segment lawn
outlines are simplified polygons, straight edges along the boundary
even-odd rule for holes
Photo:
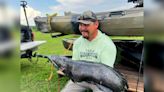
[[[56,73],[56,70],[53,70],[54,73],[53,74],[52,80],[50,82],[46,81],[50,75],[51,71],[51,64],[47,62],[47,59],[39,58],[38,63],[36,60],[38,59],[34,58],[33,58],[31,63],[28,59],[21,59],[21,92],[58,92],[58,77]],[[33,29],[35,36],[35,40],[45,40],[48,42],[42,45],[38,48],[37,53],[47,55],[53,54],[58,55],[72,55],[72,53],[71,51],[67,51],[62,44],[62,39],[65,38],[69,38],[73,36],[64,36],[56,38],[51,38],[50,34],[44,34],[39,32],[34,29]],[[69,78],[63,77],[60,82],[61,86],[61,88],[63,87],[68,79]]]

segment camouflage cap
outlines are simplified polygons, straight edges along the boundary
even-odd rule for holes
[[[97,19],[96,14],[89,10],[84,12],[83,13],[80,17],[78,21],[79,23],[88,24],[89,24],[96,21]]]

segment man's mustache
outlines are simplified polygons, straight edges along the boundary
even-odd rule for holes
[[[89,32],[87,30],[83,30],[80,32]]]

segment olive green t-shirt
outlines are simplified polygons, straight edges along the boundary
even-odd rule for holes
[[[107,36],[100,31],[98,29],[98,33],[96,37],[96,38],[91,41],[89,41],[81,36],[82,37],[80,37],[74,42],[73,49],[73,55],[72,59],[75,60],[85,60],[95,62],[102,63],[107,65],[113,67],[115,61],[116,55],[116,47],[112,40]]]

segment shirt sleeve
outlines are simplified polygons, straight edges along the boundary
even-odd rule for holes
[[[102,50],[100,57],[101,55],[100,59],[101,63],[102,63],[111,67],[113,67],[115,62],[117,50],[116,52],[116,47],[114,44],[112,47],[110,46],[103,47],[105,48]]]
[[[78,45],[77,47],[76,41],[73,46],[73,51],[72,60],[79,60],[78,49]]]

